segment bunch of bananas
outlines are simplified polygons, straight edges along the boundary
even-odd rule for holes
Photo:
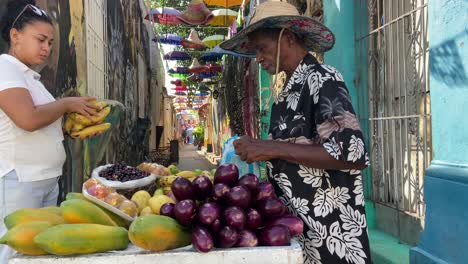
[[[65,132],[73,138],[82,139],[93,137],[101,134],[108,130],[112,125],[109,123],[103,123],[105,119],[111,111],[111,107],[105,102],[90,101],[89,103],[93,104],[95,106],[99,109],[97,115],[93,116],[89,118],[83,115],[75,113],[68,114],[67,118],[65,122],[64,127]]]

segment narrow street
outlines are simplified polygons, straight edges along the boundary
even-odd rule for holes
[[[191,144],[187,144],[182,146],[179,152],[179,162],[178,167],[180,171],[187,170],[191,170],[198,169],[211,171],[210,170],[216,167],[214,164],[210,163],[210,161],[203,155],[202,151],[197,150],[197,148]]]

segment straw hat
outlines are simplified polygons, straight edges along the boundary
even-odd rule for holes
[[[203,0],[192,0],[190,4],[188,5],[186,9],[178,18],[182,21],[187,24],[194,25],[203,25],[209,22],[214,17],[212,13],[206,6]]]
[[[219,45],[222,49],[229,50],[241,54],[252,55],[256,54],[250,46],[248,42],[248,34],[262,28],[282,28],[287,29],[302,37],[308,50],[318,52],[324,52],[329,50],[333,47],[335,40],[333,33],[325,26],[311,17],[301,16],[295,7],[289,3],[270,0],[258,5],[252,15],[249,25],[235,35],[230,39],[223,42]]]
[[[191,65],[190,64],[189,71],[193,73],[198,73],[203,72],[207,70],[207,67],[200,64],[197,58],[194,58]]]
[[[187,39],[181,40],[181,43],[184,48],[193,49],[198,49],[207,48],[206,44],[203,43],[200,39],[196,30],[192,29],[190,32],[189,36]]]

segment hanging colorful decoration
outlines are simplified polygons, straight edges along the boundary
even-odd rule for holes
[[[203,43],[210,48],[212,48],[219,44],[226,39],[224,35],[212,35],[207,37],[202,40]]]
[[[152,16],[154,22],[162,24],[173,25],[178,25],[183,23],[178,18],[181,14],[182,13],[174,8],[168,7],[163,7],[165,8],[158,7],[160,8],[154,8],[150,10],[149,15],[146,16],[145,19],[150,20],[151,16]]]
[[[203,0],[192,0],[190,4],[189,4],[184,12],[179,16],[178,15],[178,19],[187,24],[194,25],[204,25],[211,21],[212,20],[214,16],[211,11],[207,8]]]
[[[205,72],[209,69],[204,65],[201,65],[198,60],[197,58],[194,58],[191,65],[190,64],[189,71],[192,73],[198,73]]]
[[[182,37],[181,37],[176,34],[164,34],[159,37],[159,42],[163,44],[172,45],[181,45],[181,43]]]
[[[193,28],[190,32],[189,37],[186,39],[181,40],[181,44],[184,48],[189,49],[204,49],[208,47],[199,39],[198,32],[195,30]]]
[[[230,9],[217,9],[212,11],[212,13],[214,16],[213,18],[208,24],[215,26],[222,26],[226,27],[231,25],[236,19],[238,14],[237,12]]]
[[[228,8],[231,7],[235,6],[239,6],[243,4],[247,4],[249,1],[250,0],[204,0],[205,3],[210,6],[220,6]],[[243,2],[245,1],[245,3]]]
[[[187,52],[181,51],[172,51],[164,55],[164,59],[167,60],[179,60],[181,61],[186,60],[190,60],[191,58],[191,57]]]

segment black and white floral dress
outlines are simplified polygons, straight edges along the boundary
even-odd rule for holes
[[[267,162],[269,181],[274,185],[278,195],[287,205],[290,212],[302,218],[304,222],[304,233],[298,238],[304,252],[304,263],[371,263],[364,204],[361,170],[325,170],[312,168],[280,160],[272,160]],[[368,164],[368,158],[358,120],[353,109],[350,96],[340,73],[330,66],[320,64],[312,55],[307,55],[296,69],[273,106],[270,127],[270,135],[272,139],[300,144],[321,144],[334,158],[360,164]]]

